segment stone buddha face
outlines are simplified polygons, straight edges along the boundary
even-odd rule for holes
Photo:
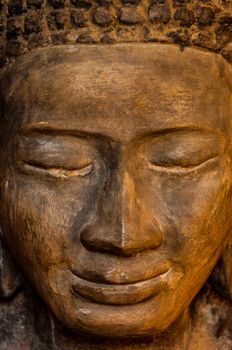
[[[4,112],[1,129],[1,182],[0,199],[2,203],[1,224],[4,236],[11,250],[33,285],[56,316],[68,327],[77,331],[112,337],[136,336],[158,333],[165,330],[186,313],[191,302],[208,278],[230,239],[232,206],[231,201],[231,136],[230,87],[226,63],[217,55],[190,48],[181,52],[178,47],[154,44],[122,44],[110,46],[93,46],[45,48],[26,55],[17,62],[4,89]]]

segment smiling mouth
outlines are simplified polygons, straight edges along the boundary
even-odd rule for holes
[[[168,281],[169,269],[165,272],[150,279],[134,283],[122,284],[107,284],[91,282],[79,277],[75,273],[75,282],[72,287],[74,293],[92,302],[100,304],[115,305],[130,305],[139,303],[147,300],[159,293],[168,287]]]

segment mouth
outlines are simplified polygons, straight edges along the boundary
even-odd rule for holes
[[[92,302],[100,304],[115,305],[130,305],[140,303],[145,301],[151,298],[162,291],[168,287],[168,282],[169,268],[167,271],[150,279],[134,283],[121,284],[107,284],[91,282],[84,279],[80,277],[75,274],[75,281],[72,287],[74,294],[78,295]]]

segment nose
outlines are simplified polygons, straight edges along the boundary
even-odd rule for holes
[[[106,187],[98,207],[96,211],[94,220],[83,228],[80,237],[82,243],[86,248],[90,250],[107,252],[112,254],[125,256],[134,255],[142,251],[156,248],[161,245],[163,239],[163,235],[158,222],[151,213],[151,208],[148,209],[145,204],[145,200],[141,200],[141,191],[136,187],[135,182],[126,171],[121,175],[117,174],[114,179],[110,179],[109,183]]]

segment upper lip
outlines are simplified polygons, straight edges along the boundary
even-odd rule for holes
[[[74,292],[85,298],[97,303],[103,304],[122,305],[135,304],[144,301],[149,298],[156,294],[167,286],[167,282],[163,275],[168,275],[169,267],[166,267],[166,269],[160,267],[160,272],[155,276],[151,278],[131,283],[114,284],[93,282],[82,278],[77,273],[72,271],[75,276],[74,281],[72,288],[73,288]]]
[[[107,258],[101,254],[86,254],[80,256],[75,267],[75,266],[69,267],[73,274],[87,281],[98,283],[118,285],[136,283],[151,279],[166,272],[173,263],[171,260],[159,255],[155,255],[151,252],[133,257],[127,258],[118,258],[111,256],[107,256]]]

